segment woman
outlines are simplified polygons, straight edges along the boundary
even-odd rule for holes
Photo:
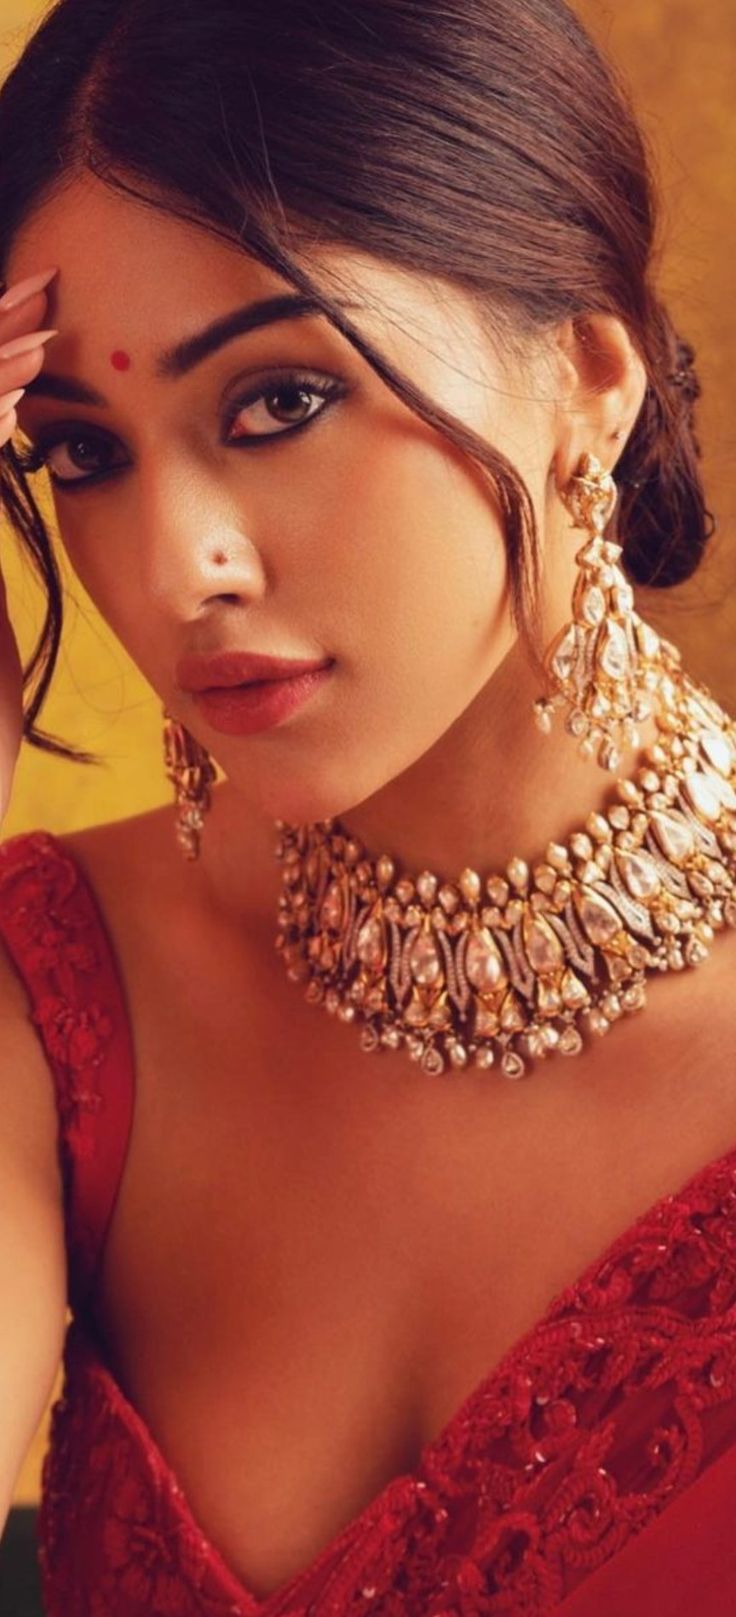
[[[25,738],[56,746],[36,725],[54,664],[61,607],[53,545],[31,491],[45,468],[72,568],[162,700],[173,807],[59,839],[40,830],[4,843],[1,856],[3,1285],[1,1489],[5,1504],[56,1372],[69,1297],[65,1393],[55,1409],[39,1527],[48,1613],[467,1617],[490,1613],[732,1612],[736,1575],[728,1502],[736,1477],[736,1099],[733,1095],[736,727],[634,607],[631,583],[669,587],[695,571],[710,534],[693,434],[694,368],[651,284],[654,205],[640,134],[609,72],[562,0],[338,3],[61,0],[46,18],[0,96],[2,490],[6,511],[48,590],[47,631],[26,681]],[[17,657],[6,629],[3,730],[7,781],[20,727]]]

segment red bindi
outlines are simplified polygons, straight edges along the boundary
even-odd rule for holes
[[[116,370],[123,371],[128,370],[131,365],[131,360],[129,354],[122,350],[115,350],[111,356],[111,364]]]

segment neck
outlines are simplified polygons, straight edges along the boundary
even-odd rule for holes
[[[451,728],[406,771],[357,806],[335,815],[341,826],[362,844],[371,860],[386,852],[408,875],[428,869],[442,881],[454,881],[467,866],[482,875],[502,874],[511,857],[520,856],[531,866],[542,861],[548,842],[565,842],[575,830],[582,830],[591,810],[602,811],[611,800],[614,778],[634,773],[644,749],[655,741],[659,731],[653,717],[640,727],[640,746],[624,753],[618,770],[612,775],[578,754],[576,741],[565,732],[562,714],[557,714],[551,735],[540,734],[530,708],[540,690],[526,661],[515,646],[492,678]],[[273,853],[277,835],[274,822],[243,815],[243,800],[227,783],[218,788],[202,846],[217,895],[273,927],[281,880]]]

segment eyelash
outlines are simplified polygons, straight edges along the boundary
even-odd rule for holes
[[[328,406],[347,391],[344,384],[335,379],[323,378],[318,380],[300,373],[286,373],[282,371],[266,377],[228,408],[224,432],[229,432],[241,413],[252,404],[294,391],[311,394],[324,400],[324,406],[303,421],[277,432],[253,434],[233,439],[225,438],[224,442],[234,448],[252,447],[259,443],[272,443],[277,439],[289,437],[306,429],[325,412]],[[16,450],[17,464],[24,473],[33,474],[47,469],[52,486],[65,492],[75,492],[107,479],[128,467],[129,462],[76,478],[60,478],[47,468],[47,458],[51,450],[64,444],[84,442],[100,445],[100,453],[104,454],[110,441],[100,430],[93,427],[66,428],[61,425],[39,435],[37,443],[30,450]]]

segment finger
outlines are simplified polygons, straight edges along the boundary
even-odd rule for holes
[[[0,395],[18,387],[25,387],[37,376],[43,365],[46,349],[41,344],[14,359],[0,360]]]
[[[48,317],[47,311],[48,301],[46,293],[42,291],[32,295],[12,311],[0,315],[0,346],[20,336],[41,328]]]
[[[58,329],[48,329],[41,331],[37,331],[19,336],[8,342],[3,342],[0,348],[0,360],[12,359],[30,352],[44,344],[51,338],[58,334]]]
[[[21,387],[9,393],[0,395],[0,416],[16,408],[25,393],[25,389]]]
[[[14,309],[21,304],[33,294],[43,291],[58,272],[58,267],[52,267],[15,283],[9,287],[0,299],[0,313]]]
[[[17,427],[17,417],[15,408],[12,408],[0,416],[0,448],[5,447],[11,438]]]

